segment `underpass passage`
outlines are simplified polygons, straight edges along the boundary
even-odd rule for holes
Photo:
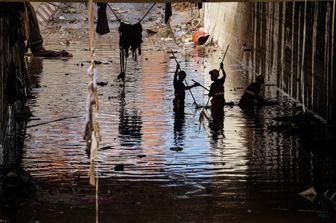
[[[270,130],[275,118],[297,109],[286,96],[279,94],[273,86],[265,86],[265,97],[280,101],[280,105],[262,107],[254,113],[245,113],[237,106],[226,106],[221,134],[213,137],[217,133],[211,127],[211,119],[199,120],[202,110],[210,118],[210,109],[197,109],[190,94],[186,94],[184,115],[178,117],[173,110],[173,75],[176,64],[170,53],[173,48],[182,69],[186,71],[188,81],[193,79],[208,87],[211,83],[208,73],[212,68],[218,68],[223,53],[220,49],[211,46],[195,48],[189,45],[178,49],[172,39],[158,37],[144,38],[142,53],[137,62],[129,59],[124,83],[116,79],[119,74],[118,23],[110,20],[111,33],[97,38],[95,60],[103,62],[97,65],[100,81],[107,84],[98,88],[100,110],[95,115],[99,124],[102,139],[97,158],[97,175],[99,182],[99,222],[158,222],[267,222],[271,219],[277,222],[317,222],[322,219],[333,222],[333,212],[318,204],[318,200],[311,202],[299,196],[299,192],[314,186],[319,194],[335,185],[335,156],[317,153],[306,145],[296,132]],[[41,222],[91,222],[95,220],[95,190],[88,182],[89,159],[85,149],[85,142],[82,137],[83,133],[87,90],[87,29],[83,5],[76,5],[77,15],[59,14],[73,23],[58,20],[48,26],[46,46],[51,49],[60,49],[66,41],[71,42],[67,49],[73,54],[72,58],[54,60],[32,57],[29,62],[34,98],[27,102],[34,117],[28,124],[21,167],[35,179],[37,185],[36,198],[15,208],[16,219],[29,219]],[[227,74],[225,85],[225,99],[237,104],[247,82],[248,71],[232,58],[229,51],[224,63]],[[144,29],[159,26],[163,8],[158,5],[143,24]],[[115,5],[119,12],[130,13],[138,10],[141,16],[149,4]],[[198,104],[205,105],[208,100],[208,92],[200,88],[193,88],[193,94]],[[184,18],[177,17],[172,21],[173,25],[185,22]],[[6,210],[2,207],[0,219],[8,219]]]

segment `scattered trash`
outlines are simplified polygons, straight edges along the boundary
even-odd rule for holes
[[[101,86],[105,86],[109,83],[107,82],[97,82],[97,85]]]
[[[136,157],[141,158],[143,158],[147,156],[145,155],[139,155]]]
[[[152,35],[156,34],[157,32],[157,31],[150,29],[146,29],[147,34],[151,36]]]
[[[314,187],[312,187],[298,194],[301,196],[312,202],[314,201],[317,195],[316,191],[315,191]]]
[[[189,199],[189,196],[183,195],[179,196],[176,196],[176,199]]]
[[[105,147],[101,147],[100,150],[105,150],[112,149],[112,147],[110,146],[103,146]]]
[[[66,8],[62,10],[64,14],[65,13],[72,14],[77,13],[77,10],[75,8],[69,7],[70,8]]]
[[[120,78],[123,82],[125,79],[125,74],[126,73],[122,72],[117,76],[118,81]]]

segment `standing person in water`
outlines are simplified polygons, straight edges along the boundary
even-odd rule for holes
[[[212,97],[211,104],[211,111],[216,110],[214,111],[219,111],[223,110],[225,104],[224,91],[224,84],[226,77],[226,72],[224,71],[224,67],[223,63],[220,63],[220,69],[222,72],[223,75],[220,79],[219,76],[219,71],[216,69],[214,69],[209,72],[211,79],[213,82],[210,87],[209,93],[209,97]]]
[[[173,101],[174,107],[174,111],[177,112],[183,112],[184,110],[185,91],[197,86],[199,86],[199,83],[195,83],[194,85],[187,86],[183,83],[184,79],[185,81],[186,75],[185,71],[181,70],[180,71],[180,66],[181,65],[177,64],[176,69],[174,76],[173,87],[174,85],[174,93],[175,97]]]
[[[253,110],[255,104],[262,104],[263,100],[261,96],[260,95],[262,85],[264,82],[264,78],[262,75],[258,75],[260,76],[257,76],[256,81],[250,84],[246,89],[240,100],[238,105],[243,109],[246,110]]]
[[[224,108],[225,104],[224,91],[224,84],[226,77],[226,72],[224,71],[224,67],[223,63],[220,63],[220,69],[222,72],[223,77],[219,78],[219,70],[215,69],[214,69],[209,72],[211,79],[213,82],[210,87],[209,94],[209,98],[212,97],[211,102],[211,109],[212,121],[213,122],[209,123],[211,128],[213,132],[213,138],[216,139],[218,135],[218,134],[222,134],[224,122]]]

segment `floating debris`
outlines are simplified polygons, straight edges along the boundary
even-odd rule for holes
[[[105,86],[109,83],[108,82],[104,82],[100,81],[102,82],[97,82],[97,85],[101,86]]]
[[[171,147],[170,149],[171,151],[175,151],[178,152],[183,150],[183,148],[181,147]]]
[[[124,164],[118,164],[114,167],[114,171],[124,171]]]
[[[105,150],[112,149],[112,147],[110,146],[103,146],[105,147],[101,147],[100,150]]]
[[[314,187],[312,187],[300,193],[299,194],[299,195],[312,202],[314,201],[317,195],[316,191],[315,191]]]

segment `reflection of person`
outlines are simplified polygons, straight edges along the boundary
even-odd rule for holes
[[[174,85],[175,97],[173,101],[174,105],[174,111],[183,111],[184,109],[185,91],[197,86],[199,86],[198,82],[193,85],[187,86],[182,82],[184,81],[186,77],[186,73],[184,71],[180,70],[180,66],[181,65],[177,64],[176,69],[174,76],[174,80],[173,85]]]
[[[261,104],[263,100],[261,96],[260,95],[261,87],[264,82],[264,77],[261,75],[259,75],[256,79],[256,81],[250,84],[246,89],[243,95],[240,100],[238,105],[243,109],[248,110],[252,110],[254,107],[255,103],[260,104]]]
[[[217,140],[220,136],[224,137],[224,114],[220,112],[212,112],[212,119],[209,120],[209,126],[211,130],[213,140]]]
[[[175,112],[174,125],[174,141],[176,146],[182,146],[185,136],[184,130],[183,128],[185,124],[185,120],[184,111],[182,110],[183,111]]]
[[[123,84],[123,86],[120,90],[119,101],[120,99],[119,121],[119,131],[120,145],[122,146],[131,147],[137,145],[138,147],[141,143],[142,134],[141,131],[142,125],[142,121],[141,116],[140,116],[135,108],[134,107],[130,113],[127,108],[126,110],[125,86]]]
[[[26,5],[29,22],[29,39],[28,46],[34,56],[53,57],[72,57],[72,54],[71,54],[64,50],[59,51],[47,50],[44,48],[43,43],[43,38],[42,38],[35,10],[32,5],[28,2],[26,2]]]

